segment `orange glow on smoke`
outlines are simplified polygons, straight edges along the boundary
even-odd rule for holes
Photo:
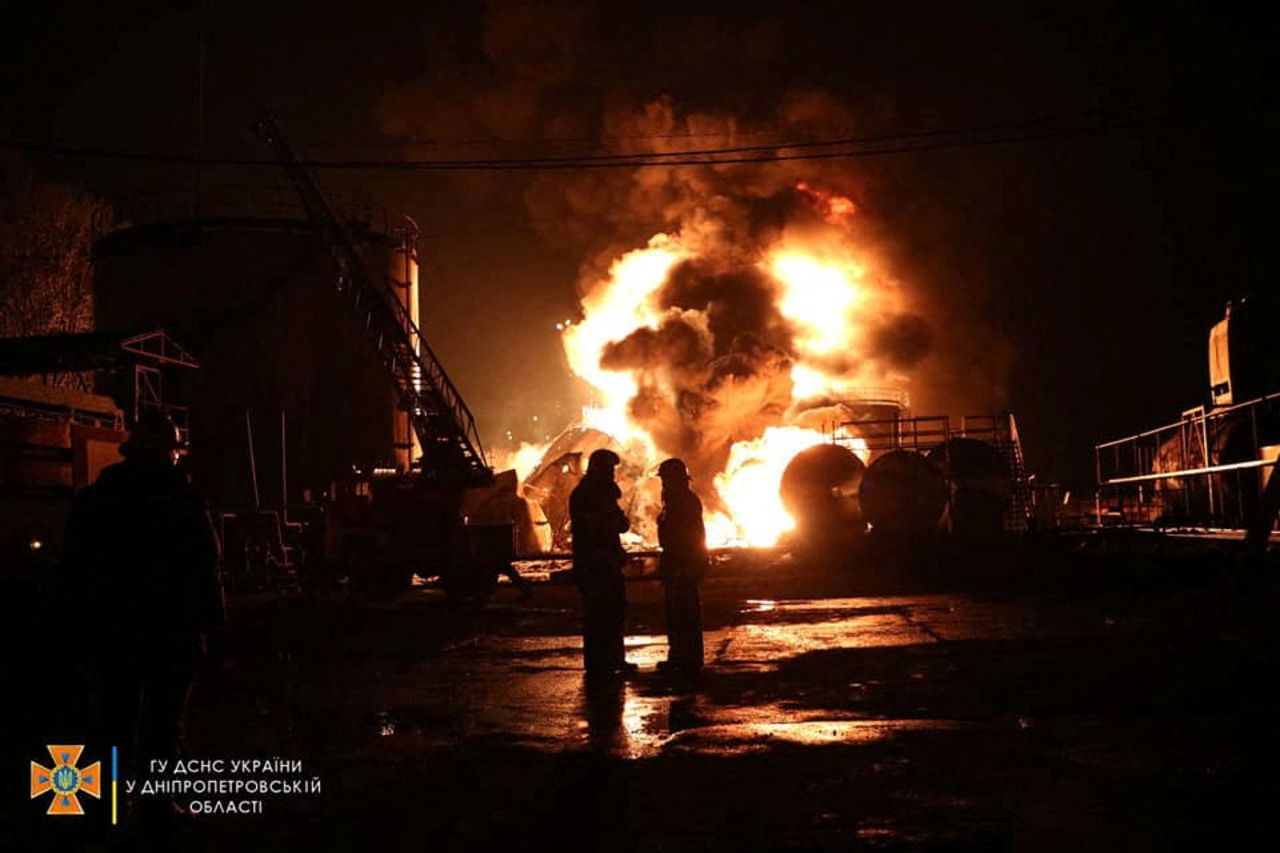
[[[858,366],[867,346],[869,324],[899,307],[895,285],[876,273],[873,259],[856,248],[843,222],[857,209],[849,199],[802,184],[797,187],[831,226],[820,233],[782,231],[771,244],[761,248],[755,263],[773,281],[775,305],[780,315],[791,324],[794,338],[790,411],[774,416],[775,423],[744,426],[728,447],[727,462],[711,483],[697,484],[708,506],[706,520],[710,545],[773,545],[796,524],[782,506],[778,491],[783,471],[797,452],[830,439],[822,431],[797,425],[792,420],[804,401],[855,394],[860,385],[897,381],[898,377],[862,376]],[[690,327],[707,332],[709,319],[702,310],[663,307],[658,300],[669,273],[682,260],[698,256],[707,223],[687,224],[681,232],[655,235],[645,247],[625,253],[612,262],[608,275],[583,298],[581,321],[559,324],[570,369],[593,388],[596,402],[583,410],[582,425],[605,432],[616,440],[636,470],[652,471],[664,456],[653,436],[630,416],[628,407],[641,385],[641,378],[629,371],[603,369],[600,361],[606,348],[642,328],[657,329],[674,311]],[[659,385],[656,389],[676,404],[676,390]],[[713,485],[718,501],[706,501],[708,486]],[[529,459],[520,458],[516,468],[530,468]]]
[[[857,212],[857,208],[853,201],[847,197],[815,188],[804,181],[795,186],[809,201],[812,206],[820,213],[828,224],[838,224],[846,218]]]
[[[668,235],[656,235],[646,247],[625,254],[611,265],[608,286],[598,288],[583,300],[584,319],[564,330],[562,337],[571,371],[595,387],[600,403],[583,410],[583,425],[607,433],[629,450],[635,448],[652,458],[658,450],[646,431],[637,427],[627,415],[627,404],[639,389],[636,380],[627,372],[606,370],[600,366],[601,354],[609,343],[621,340],[640,327],[656,328],[663,314],[653,301],[670,270],[686,253]]]

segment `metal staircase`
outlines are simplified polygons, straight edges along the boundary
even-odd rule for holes
[[[1025,531],[1028,526],[1031,504],[1030,485],[1026,469],[1016,420],[1013,414],[1008,413],[1008,439],[998,445],[1004,455],[1009,466],[1012,489],[1010,503],[1005,512],[1005,530]]]
[[[1003,415],[967,415],[962,417],[960,435],[987,441],[998,451],[1006,464],[1010,479],[1010,497],[1003,515],[1003,524],[1006,531],[1027,531],[1031,507],[1030,483],[1025,464],[1015,416],[1011,412]]]
[[[307,216],[338,266],[337,288],[352,304],[396,390],[422,448],[422,471],[429,476],[461,476],[464,485],[482,485],[493,479],[472,414],[407,310],[396,296],[386,274],[372,270],[321,191],[316,176],[287,143],[275,118],[265,117],[259,123],[259,133],[275,151],[298,194]]]

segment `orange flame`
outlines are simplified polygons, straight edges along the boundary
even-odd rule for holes
[[[895,285],[876,273],[871,258],[856,249],[846,228],[829,228],[822,234],[784,232],[762,249],[755,263],[773,283],[776,310],[792,326],[794,347],[791,372],[793,411],[801,401],[852,393],[857,386],[886,376],[862,376],[859,357],[866,351],[869,323],[899,307]],[[609,433],[642,470],[650,470],[663,458],[655,438],[631,417],[628,407],[640,388],[639,377],[626,370],[609,370],[600,365],[605,348],[644,328],[656,330],[671,312],[678,312],[688,325],[706,331],[710,318],[701,310],[665,307],[658,300],[669,273],[682,260],[698,256],[707,223],[687,224],[682,232],[655,235],[645,247],[625,253],[612,264],[608,276],[583,298],[581,322],[563,324],[562,338],[571,370],[594,388],[596,403],[583,410],[583,425]],[[714,494],[706,516],[709,543],[715,546],[734,544],[769,546],[796,524],[783,508],[778,492],[783,469],[798,452],[829,439],[822,431],[783,422],[732,442],[724,469],[713,477]],[[849,199],[801,184],[796,188],[815,204],[828,223],[840,224],[857,209]],[[675,389],[657,388],[675,404]]]
[[[735,443],[731,449],[725,471],[715,477],[715,487],[730,513],[712,513],[708,519],[708,539],[716,545],[734,545],[768,546],[776,543],[781,535],[795,528],[795,521],[782,505],[779,489],[784,470],[794,456],[803,450],[829,440],[824,434],[812,429],[785,426],[767,428],[759,438]]]

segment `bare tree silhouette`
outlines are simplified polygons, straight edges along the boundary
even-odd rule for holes
[[[83,332],[93,328],[92,243],[112,226],[115,216],[110,205],[90,193],[70,185],[44,180],[20,158],[0,158],[0,336],[11,337]],[[42,377],[46,383],[86,388],[90,378],[79,374],[59,374]]]

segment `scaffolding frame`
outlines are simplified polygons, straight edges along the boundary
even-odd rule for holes
[[[198,361],[162,328],[148,331],[128,333],[89,332],[18,338],[0,339],[0,376],[26,376],[39,374],[131,370],[127,415],[134,424],[145,410],[160,410],[171,416],[186,440],[188,429],[188,408],[168,401],[165,394],[165,370],[173,368],[191,370],[200,368]],[[106,426],[104,417],[79,411],[57,413],[59,419]],[[35,405],[29,404],[23,406],[7,405],[4,410],[30,417],[40,416]],[[126,393],[126,388],[120,388],[120,397]],[[112,428],[121,428],[117,422]]]

